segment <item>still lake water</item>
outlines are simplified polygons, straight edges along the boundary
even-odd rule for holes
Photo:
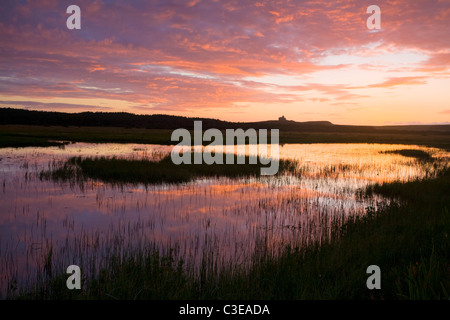
[[[420,163],[416,159],[381,152],[402,149],[420,149],[429,153],[436,159],[448,159],[449,154],[439,149],[402,145],[362,144],[292,144],[280,146],[280,157],[298,160],[297,174],[286,174],[281,176],[237,179],[221,178],[200,179],[179,185],[115,185],[89,180],[82,184],[40,180],[40,172],[50,169],[72,156],[112,156],[128,158],[156,158],[171,151],[173,146],[126,144],[102,144],[74,143],[63,147],[31,148],[0,148],[0,298],[15,290],[40,278],[51,247],[53,271],[62,270],[72,264],[80,265],[82,272],[95,273],[100,267],[107,267],[108,259],[112,254],[125,256],[131,252],[152,247],[164,252],[171,247],[173,255],[183,259],[194,272],[204,258],[220,266],[231,265],[238,267],[247,265],[255,254],[262,251],[276,254],[287,245],[300,246],[319,239],[330,231],[331,224],[358,215],[363,215],[368,207],[376,207],[389,201],[378,197],[360,199],[356,195],[357,190],[375,182],[406,181],[434,174],[432,162]]]

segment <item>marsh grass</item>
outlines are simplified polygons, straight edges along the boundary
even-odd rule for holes
[[[39,174],[41,179],[52,179],[58,181],[82,181],[88,178],[117,184],[124,183],[141,183],[145,185],[167,183],[180,183],[192,181],[197,178],[210,177],[225,177],[236,178],[252,176],[259,176],[262,167],[265,167],[261,163],[251,164],[251,156],[243,156],[244,160],[244,164],[237,164],[237,156],[235,156],[235,164],[213,164],[209,165],[204,163],[200,164],[185,164],[175,165],[172,160],[170,154],[163,157],[158,161],[146,159],[140,159],[108,157],[72,157],[62,164],[58,164],[48,171],[43,171]],[[281,159],[279,162],[279,174],[288,171],[294,172],[296,166],[295,161]],[[195,155],[191,153],[191,159]]]
[[[170,145],[174,143],[171,139],[172,130],[159,129],[104,127],[41,126],[23,125],[0,125],[0,147],[48,146],[50,144],[55,145],[50,140],[80,142],[103,143],[130,143],[153,144],[163,144]],[[280,144],[299,143],[373,143],[419,145],[436,147],[450,150],[450,143],[449,134],[445,132],[440,133],[436,132],[400,132],[396,133],[378,132],[354,132],[350,131],[342,132],[315,132],[280,130]]]
[[[40,137],[31,136],[31,137],[27,136],[7,135],[0,134],[0,148],[15,147],[13,148],[28,147],[32,146],[36,147],[62,146],[66,144],[65,142],[55,141],[50,140],[46,138]]]

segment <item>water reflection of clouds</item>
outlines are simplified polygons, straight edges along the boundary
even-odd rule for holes
[[[379,151],[414,148],[429,151],[434,157],[444,159],[449,154],[437,149],[410,146],[366,144],[304,145],[283,145],[280,156],[299,160],[298,171],[295,175],[241,179],[219,178],[199,179],[185,184],[148,186],[136,185],[113,186],[99,181],[87,181],[82,188],[76,184],[58,183],[39,179],[39,171],[48,169],[49,163],[61,161],[73,155],[94,156],[98,155],[132,157],[147,157],[153,153],[170,151],[170,146],[98,144],[70,144],[65,149],[44,148],[1,149],[0,178],[4,186],[0,196],[0,265],[26,272],[42,262],[42,257],[50,244],[55,245],[55,257],[64,257],[65,261],[85,255],[101,260],[105,253],[118,244],[126,248],[153,243],[159,247],[176,246],[181,254],[186,254],[195,262],[202,257],[203,252],[213,250],[218,259],[230,259],[237,264],[248,262],[248,256],[265,246],[273,250],[285,244],[320,238],[321,232],[328,232],[330,223],[340,215],[364,214],[365,207],[380,199],[355,199],[356,190],[374,182],[411,179],[422,176],[430,164],[419,164],[412,159],[393,154],[383,154]],[[81,251],[79,242],[84,244],[87,252]],[[33,259],[26,259],[32,253]]]

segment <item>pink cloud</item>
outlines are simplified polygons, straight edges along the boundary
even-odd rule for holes
[[[365,11],[368,5],[357,0],[321,1],[197,1],[94,1],[81,0],[76,3],[82,8],[82,30],[70,31],[65,28],[65,2],[48,0],[25,2],[9,1],[0,15],[0,96],[21,96],[28,99],[50,97],[115,99],[179,111],[209,108],[230,108],[237,103],[265,102],[282,103],[301,100],[301,92],[317,91],[328,97],[309,99],[315,102],[326,102],[330,100],[351,100],[362,96],[353,90],[361,87],[306,82],[297,86],[264,85],[246,80],[246,78],[279,75],[307,76],[316,72],[336,69],[341,66],[318,65],[316,61],[332,53],[344,53],[354,47],[361,51],[371,43],[379,43],[378,47],[392,50],[408,48],[426,53],[430,57],[427,61],[410,66],[407,71],[422,72],[426,75],[408,77],[390,76],[386,81],[363,87],[367,89],[383,87],[395,88],[406,84],[423,84],[436,73],[448,75],[450,62],[450,23],[450,9],[447,1],[399,0],[379,3],[382,11],[382,31],[373,33],[368,31],[365,25],[368,16]]]

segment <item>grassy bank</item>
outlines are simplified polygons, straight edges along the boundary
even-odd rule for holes
[[[243,268],[222,266],[220,271],[209,256],[205,256],[199,273],[194,273],[170,252],[163,253],[150,249],[113,257],[108,268],[101,269],[96,277],[84,280],[83,290],[74,291],[67,290],[65,286],[66,274],[40,283],[35,289],[21,294],[20,298],[81,299],[445,299],[449,299],[450,285],[450,169],[446,168],[437,178],[410,182],[375,185],[362,192],[362,196],[378,193],[398,200],[376,211],[369,207],[365,216],[349,221],[342,227],[334,227],[330,237],[323,238],[320,243],[300,248],[286,248],[281,257],[275,258],[262,250],[251,258],[251,267]],[[366,286],[367,275],[366,270],[369,265],[378,265],[381,270],[381,290],[369,290]]]
[[[191,164],[183,164],[175,165],[171,158],[170,154],[165,156],[160,161],[152,161],[145,159],[127,159],[100,157],[89,158],[77,157],[70,158],[64,164],[49,171],[45,171],[40,174],[41,179],[51,179],[59,181],[82,181],[88,178],[116,184],[129,183],[157,184],[162,183],[179,183],[191,181],[197,178],[208,177],[226,177],[235,178],[261,175],[261,168],[271,166],[269,165],[263,165],[256,159],[255,164],[250,163],[251,160],[249,156],[243,157],[244,164],[237,164],[237,157],[235,156],[235,165],[213,163],[210,165],[204,163],[198,164],[193,164],[194,154],[191,153]],[[279,168],[278,173],[282,173],[286,171],[292,171],[296,167],[294,161],[281,159],[279,162]]]
[[[172,144],[170,138],[172,130],[154,129],[121,128],[107,127],[74,127],[52,126],[5,125],[0,125],[0,147],[21,147],[26,146],[26,142],[29,141],[29,146],[35,146],[34,142],[38,140],[42,142],[49,141],[91,142],[92,143],[131,143],[154,144]],[[19,142],[14,146],[15,141]]]
[[[39,142],[43,147],[47,143],[56,144],[52,141],[88,142],[95,143],[131,143],[154,144],[165,144],[169,145],[178,143],[170,141],[171,135],[173,130],[155,129],[129,128],[99,127],[77,127],[43,126],[11,125],[0,125],[0,147],[12,147],[39,146]],[[377,132],[369,133],[347,131],[349,132],[311,132],[283,131],[280,131],[280,143],[379,143],[396,144],[421,145],[441,148],[450,150],[450,135],[446,133],[437,133],[415,132],[406,133],[402,132],[396,133]]]
[[[6,148],[11,147],[15,148],[26,147],[41,147],[58,146],[62,146],[66,143],[57,141],[52,141],[46,138],[40,137],[27,136],[5,135],[0,135],[0,148]]]

